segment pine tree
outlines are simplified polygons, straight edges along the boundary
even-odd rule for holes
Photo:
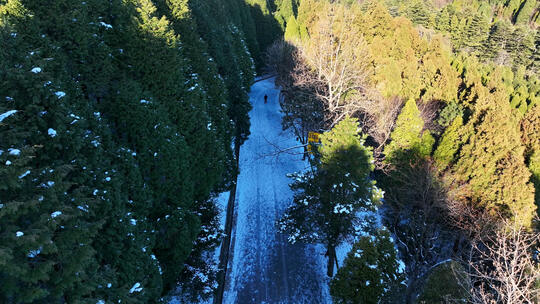
[[[450,15],[448,11],[447,7],[445,7],[438,13],[436,21],[436,29],[442,32],[448,32],[450,29]]]
[[[531,220],[535,210],[534,201],[534,191],[532,186],[529,182],[530,174],[525,165],[525,161],[523,157],[524,148],[521,144],[517,119],[506,100],[498,95],[487,93],[483,87],[478,93],[480,98],[476,101],[476,111],[465,127],[471,135],[468,140],[461,148],[457,163],[453,168],[455,179],[464,185],[461,189],[461,194],[463,198],[493,213],[497,212],[512,219],[518,224],[527,226],[531,224]]]
[[[448,127],[442,135],[440,140],[434,153],[433,157],[439,169],[444,170],[448,165],[454,161],[456,153],[458,152],[460,140],[460,131],[463,126],[463,120],[461,115],[456,117],[452,123]]]
[[[293,42],[301,39],[301,35],[300,32],[299,27],[294,16],[291,16],[288,20],[284,36],[285,40]]]
[[[522,26],[516,26],[512,34],[508,44],[508,50],[513,60],[513,64],[518,65],[529,66],[531,63],[531,58],[535,50],[534,33],[527,28]]]
[[[277,4],[277,8],[275,13],[274,15],[280,24],[282,28],[282,30],[285,30],[286,26],[288,23],[291,17],[295,17],[296,13],[295,12],[297,8],[296,4],[296,0],[283,0]]]
[[[406,11],[406,16],[412,21],[417,24],[422,25],[426,27],[430,27],[435,25],[431,23],[431,13],[428,7],[426,2],[422,0],[416,0],[410,4],[409,3],[405,9]]]
[[[507,47],[509,42],[511,38],[511,25],[508,21],[502,20],[497,22],[492,25],[486,46],[484,53],[491,59],[495,59],[500,56],[502,52],[506,52]]]
[[[207,44],[197,35],[187,2],[94,0],[79,2],[53,1],[45,6],[38,1],[9,1],[0,5],[0,76],[3,82],[0,87],[1,113],[17,111],[0,122],[0,160],[10,165],[0,167],[0,177],[11,182],[0,187],[0,280],[10,283],[0,286],[0,303],[113,302],[154,303],[175,286],[185,273],[183,268],[190,258],[197,259],[206,244],[190,257],[194,241],[215,214],[202,212],[198,203],[208,201],[212,192],[224,187],[233,170],[231,142],[233,131],[227,111],[236,100],[218,74],[221,68],[205,50]],[[231,43],[230,53],[215,52],[221,59],[229,57],[236,66],[234,82],[241,92],[239,100],[248,104],[246,89],[252,82],[254,65],[242,33],[232,24],[220,43]],[[247,111],[245,107],[242,128],[246,131]],[[222,16],[227,14],[225,8],[220,5],[217,10]],[[238,23],[250,18],[233,16]],[[207,153],[198,153],[210,146],[214,148]]]
[[[404,283],[404,266],[398,259],[398,254],[389,232],[383,226],[383,229],[378,230],[372,235],[362,237],[354,244],[352,249],[348,254],[343,267],[338,270],[337,274],[330,284],[330,292],[335,303],[381,303],[388,299],[389,294],[398,289],[400,284]]]
[[[488,37],[489,33],[489,24],[485,16],[479,13],[477,13],[468,20],[467,26],[465,30],[463,39],[464,45],[478,51],[482,49]]]
[[[413,99],[409,99],[405,104],[395,123],[395,127],[391,134],[391,142],[385,147],[384,151],[387,163],[395,163],[412,159],[425,157],[431,155],[432,146],[434,141],[432,136],[429,133],[429,131],[423,131],[424,123],[415,101]]]
[[[335,126],[332,130],[321,136],[320,157],[320,162],[316,163],[317,170],[304,173],[298,173],[290,176],[296,180],[290,187],[295,191],[293,204],[280,221],[280,230],[289,234],[288,241],[293,243],[299,241],[324,244],[327,248],[328,262],[328,276],[332,276],[335,258],[335,248],[354,232],[354,226],[357,221],[356,213],[361,210],[374,210],[380,196],[380,192],[369,179],[369,173],[373,170],[371,150],[363,145],[365,138],[358,135],[358,122],[351,118],[346,118]]]
[[[515,23],[518,24],[526,24],[528,23],[530,19],[534,9],[537,4],[537,2],[533,0],[524,0],[521,5],[518,11],[516,12],[515,17]]]

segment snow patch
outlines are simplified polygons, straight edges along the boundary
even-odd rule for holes
[[[100,23],[101,26],[107,28],[107,29],[111,29],[113,28],[112,25],[106,23],[102,21]]]
[[[54,138],[57,134],[57,131],[55,129],[49,128],[48,131],[48,135]]]
[[[2,114],[0,114],[0,122],[1,122],[8,117],[18,112],[17,110],[11,110],[9,111],[8,111]]]
[[[30,258],[34,258],[41,253],[41,249],[43,248],[38,248],[40,249],[32,250],[30,251],[27,256]]]
[[[138,281],[137,284],[136,282],[130,290],[129,293],[140,292],[144,288],[140,287],[141,285]]]
[[[78,206],[77,208],[82,211],[84,212],[88,212],[88,211],[87,207],[89,206],[84,207],[82,206]]]
[[[15,149],[9,148],[11,149],[8,149],[10,155],[14,155],[16,156],[20,155],[21,151],[19,149]]]
[[[22,174],[17,178],[21,179],[25,177],[32,172],[29,170],[28,170],[24,173]]]

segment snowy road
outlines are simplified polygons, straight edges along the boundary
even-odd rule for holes
[[[235,225],[232,232],[231,255],[225,289],[224,303],[327,303],[329,298],[327,284],[324,272],[325,266],[322,248],[298,244],[292,245],[287,243],[286,236],[277,233],[275,223],[292,199],[292,193],[287,185],[291,182],[285,174],[304,169],[307,164],[301,160],[301,149],[296,150],[296,155],[284,153],[275,156],[276,146],[283,148],[298,146],[294,135],[287,131],[282,131],[280,109],[278,99],[279,92],[274,86],[274,78],[255,83],[251,88],[250,99],[254,109],[250,112],[251,126],[251,135],[240,149],[240,172],[237,183]],[[264,94],[268,95],[268,103],[264,104]]]

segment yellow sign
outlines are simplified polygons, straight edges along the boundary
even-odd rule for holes
[[[311,130],[308,134],[308,140],[307,151],[308,153],[312,153],[312,145],[316,145],[320,143],[320,135],[322,134],[315,132],[311,132]]]
[[[310,131],[308,134],[308,142],[311,143],[316,143],[316,144],[320,143],[320,133],[312,132]]]

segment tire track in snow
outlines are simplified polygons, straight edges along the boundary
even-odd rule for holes
[[[284,283],[285,299],[288,301],[290,297],[289,293],[288,272],[287,268],[285,250],[284,245],[283,234],[278,232],[278,240],[280,253],[281,257],[282,271],[283,285]],[[276,185],[274,177],[272,181],[273,189],[274,206],[275,214],[275,218],[278,219],[281,215],[278,209],[278,200],[276,190]]]

